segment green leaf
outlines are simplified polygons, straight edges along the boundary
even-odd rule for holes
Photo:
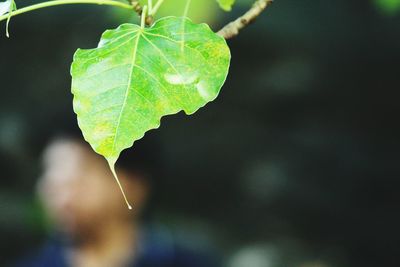
[[[0,16],[1,16],[8,13],[9,14],[7,19],[6,26],[6,36],[9,37],[9,25],[11,18],[11,14],[14,10],[18,9],[14,0],[8,0],[4,2],[0,2]]]
[[[167,17],[158,21],[150,28],[143,28],[133,24],[124,24],[113,30],[107,30],[103,35],[97,48],[84,50],[80,49],[75,53],[71,69],[73,101],[74,110],[78,117],[78,122],[85,138],[96,152],[104,156],[112,169],[122,150],[130,147],[148,131],[159,127],[161,117],[183,111],[187,114],[192,114],[209,102],[216,98],[227,76],[230,62],[230,52],[225,40],[214,32],[205,24],[194,24],[188,18]]]
[[[9,11],[12,9],[13,4],[13,0],[8,0],[4,2],[0,2],[0,16],[5,14],[10,12]]]
[[[217,0],[217,1],[222,9],[226,11],[231,11],[232,9],[233,4],[234,6],[235,0]]]

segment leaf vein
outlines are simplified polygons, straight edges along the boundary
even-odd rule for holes
[[[182,75],[173,65],[162,51],[151,41],[144,35],[143,34],[143,38],[157,51],[159,51],[158,52],[170,66],[178,75],[182,77]],[[193,105],[193,100],[189,93],[188,94],[187,90],[184,90],[186,94],[192,103]],[[186,84],[182,85],[187,88],[187,86]]]
[[[129,94],[130,85],[132,80],[134,67],[135,67],[136,58],[138,47],[139,42],[141,34],[141,32],[140,31],[137,35],[136,40],[133,51],[131,61],[132,65],[130,70],[130,74],[128,79],[127,88],[125,94],[123,103],[118,119],[117,124],[115,129],[114,138],[112,149],[114,155],[115,151],[116,142],[118,138],[120,125],[122,117],[123,111],[125,108]]]

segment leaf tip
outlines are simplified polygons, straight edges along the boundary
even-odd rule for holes
[[[115,179],[122,194],[125,202],[129,210],[131,210],[133,209],[128,200],[125,193],[122,185],[119,180],[118,176],[115,169],[115,164],[117,159],[113,157],[109,157],[111,158],[106,158],[107,161],[109,165],[111,171]]]

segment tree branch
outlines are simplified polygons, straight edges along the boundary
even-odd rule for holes
[[[273,0],[257,0],[253,5],[245,14],[233,21],[228,24],[216,33],[226,39],[229,39],[234,37],[238,35],[240,30],[241,30],[253,22],[269,5],[273,3]]]
[[[141,17],[143,12],[143,9],[141,5],[138,0],[129,0],[130,5],[131,5],[137,14]],[[147,25],[151,25],[154,21],[154,19],[152,15],[152,14],[148,14],[145,20],[145,24]]]

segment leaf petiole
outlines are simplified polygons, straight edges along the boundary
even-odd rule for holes
[[[148,0],[148,13],[151,14],[153,9],[153,1],[152,0]]]
[[[184,11],[183,17],[187,17],[189,12],[189,9],[191,4],[191,0],[187,0]]]
[[[128,9],[133,9],[132,5],[113,0],[52,0],[54,1],[49,1],[36,4],[19,9],[14,11],[9,14],[7,14],[0,16],[0,21],[7,20],[11,17],[39,9],[49,7],[62,5],[73,4],[89,4],[106,5],[118,7]]]
[[[148,8],[146,4],[143,8],[141,16],[141,27],[143,30],[146,24],[146,19],[147,15],[148,11],[147,13],[147,8]]]
[[[157,12],[159,8],[160,8],[164,1],[165,0],[158,0],[158,2],[157,2],[149,13],[150,16],[154,16]]]
[[[16,4],[14,0],[12,0],[11,3],[8,14],[6,15],[8,15],[6,25],[6,35],[8,39],[10,35],[9,34],[9,25],[12,15],[13,11],[17,9]]]

